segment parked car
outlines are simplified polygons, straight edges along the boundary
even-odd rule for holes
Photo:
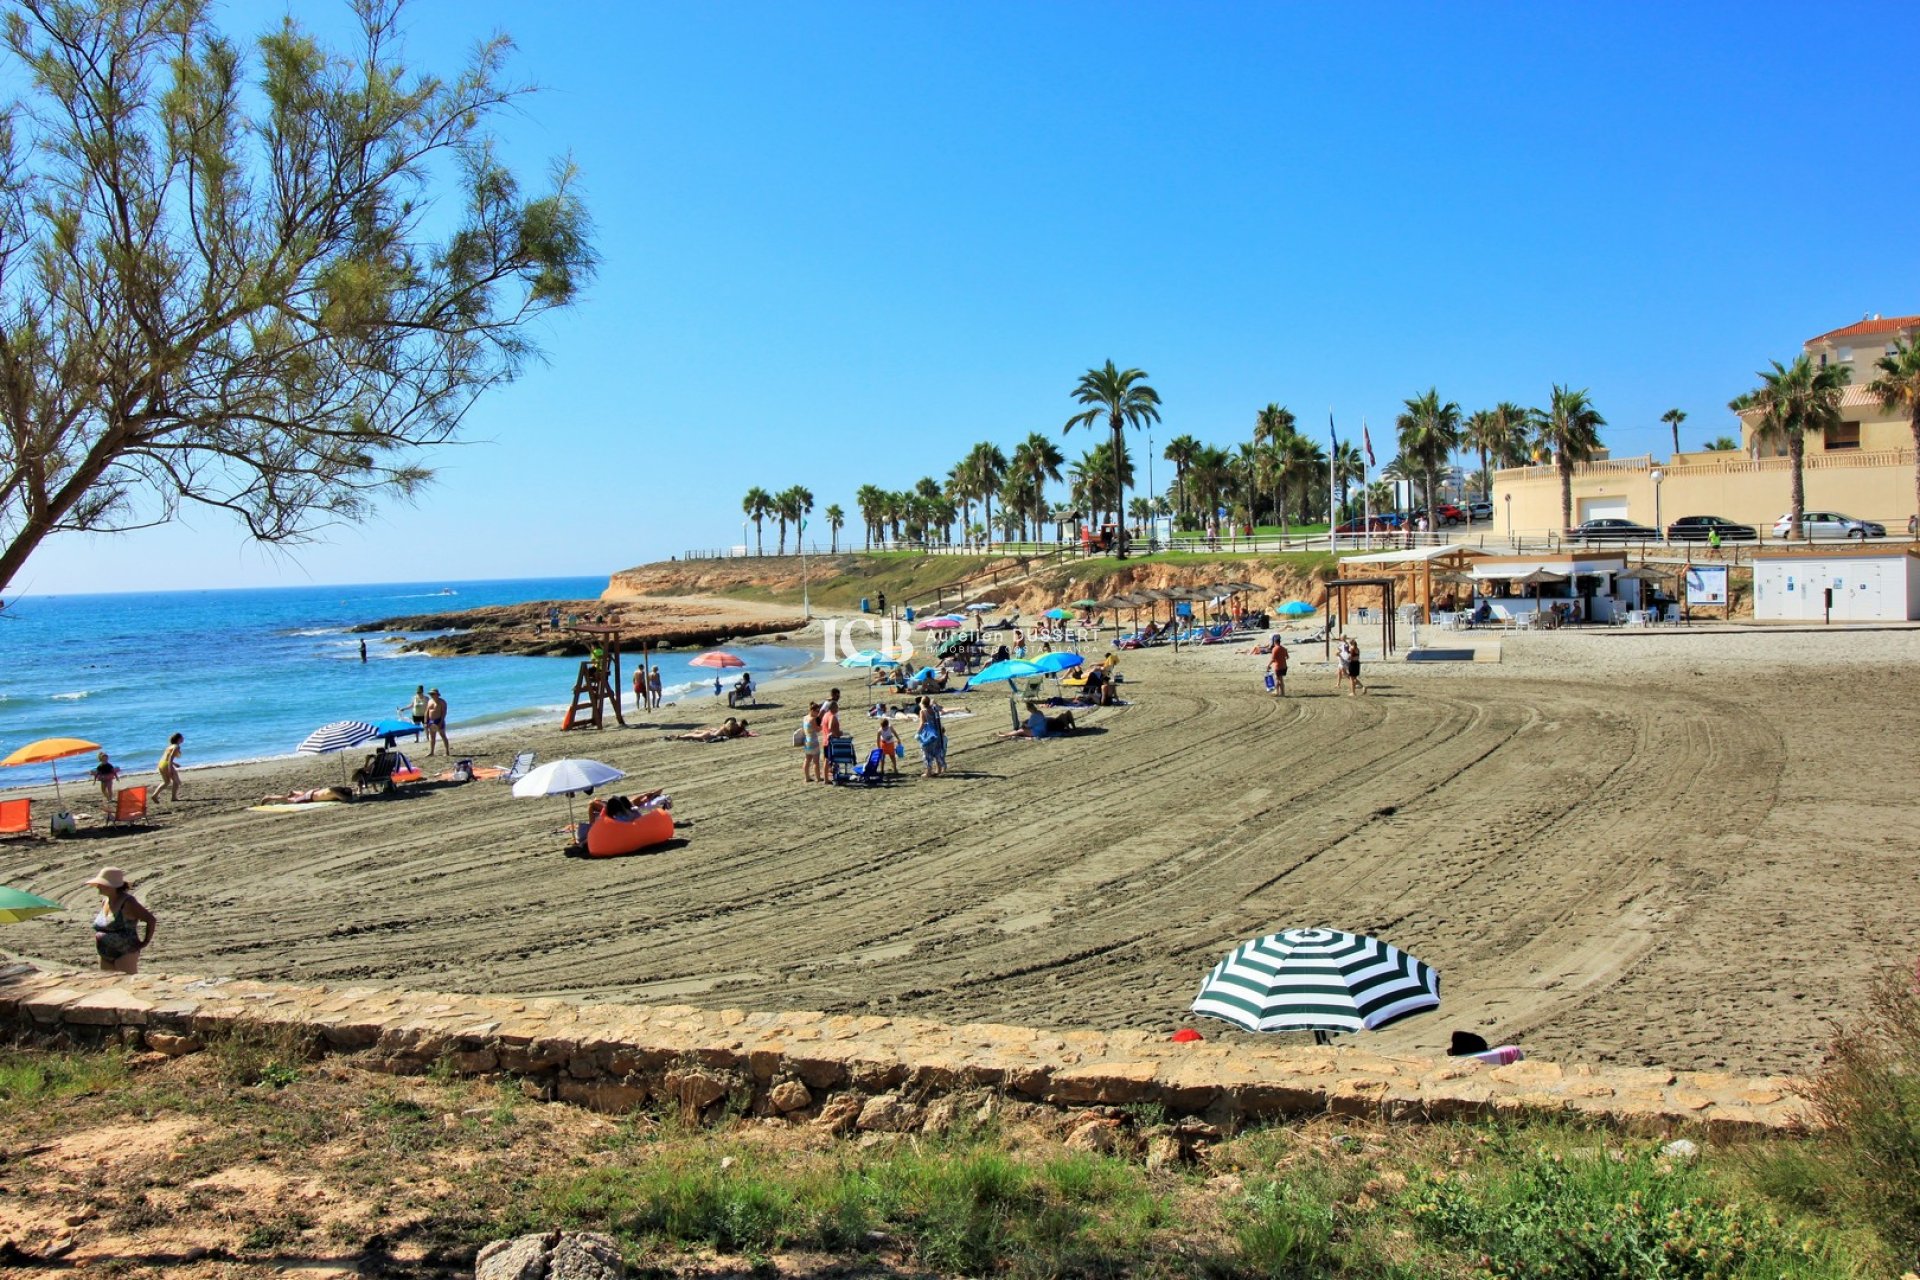
[[[1466,513],[1459,507],[1450,503],[1437,503],[1437,519],[1431,527],[1445,527],[1467,523]],[[1418,509],[1411,513],[1409,520],[1415,524],[1427,514],[1424,509]]]
[[[1886,527],[1880,523],[1858,519],[1839,513],[1827,511],[1808,511],[1803,514],[1802,528],[1805,536],[1812,539],[1825,538],[1881,538],[1886,536]],[[1776,538],[1792,537],[1791,513],[1781,515],[1773,527],[1773,533]]]
[[[1475,522],[1484,522],[1491,521],[1493,517],[1493,505],[1490,501],[1482,500],[1475,500],[1468,503],[1467,510],[1470,521]]]
[[[1353,534],[1369,532],[1381,532],[1390,531],[1394,526],[1386,516],[1377,514],[1370,518],[1358,517],[1346,521],[1337,526],[1335,530],[1336,534]]]
[[[1668,526],[1667,537],[1675,541],[1707,541],[1716,530],[1721,541],[1752,541],[1757,539],[1757,531],[1753,526],[1734,522],[1713,515],[1691,515],[1677,519]]]
[[[1571,541],[1637,541],[1658,539],[1659,533],[1654,529],[1621,518],[1603,518],[1589,520],[1567,531],[1567,538]]]

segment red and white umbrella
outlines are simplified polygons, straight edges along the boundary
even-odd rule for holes
[[[743,659],[734,654],[724,651],[717,650],[701,654],[689,661],[690,666],[717,670],[721,669],[744,668],[747,664]]]

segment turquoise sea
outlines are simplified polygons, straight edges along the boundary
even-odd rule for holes
[[[547,599],[592,600],[606,587],[604,577],[25,597],[9,599],[0,615],[0,756],[38,737],[71,736],[97,741],[127,771],[150,771],[171,733],[184,733],[183,765],[191,766],[291,754],[310,731],[331,720],[389,718],[408,703],[417,684],[440,688],[450,707],[450,734],[458,747],[461,731],[559,717],[569,699],[579,659],[401,654],[380,635],[367,635],[369,660],[362,664],[352,625],[387,617]],[[753,645],[740,651],[762,680],[804,668],[816,655],[797,648]],[[712,684],[712,674],[688,667],[692,652],[659,657],[668,697]],[[46,765],[0,769],[0,788],[39,783],[50,777]],[[61,779],[81,777],[93,762],[86,756],[61,764]]]

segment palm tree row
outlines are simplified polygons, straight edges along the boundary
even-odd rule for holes
[[[800,485],[795,485],[772,495],[757,485],[749,489],[742,501],[742,511],[755,525],[756,554],[764,555],[763,531],[764,521],[771,516],[778,522],[778,554],[785,554],[786,531],[790,524],[796,529],[795,548],[799,550],[799,533],[806,515],[812,511],[815,500],[811,491]],[[828,509],[829,521],[837,533],[836,515],[840,508],[833,506]]]

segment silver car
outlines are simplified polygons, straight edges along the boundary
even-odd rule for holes
[[[1882,538],[1886,536],[1885,526],[1876,522],[1857,519],[1840,513],[1828,511],[1808,511],[1803,513],[1802,528],[1804,536],[1810,539],[1833,538]],[[1790,512],[1781,516],[1773,526],[1773,536],[1782,539],[1792,536],[1792,520]]]

